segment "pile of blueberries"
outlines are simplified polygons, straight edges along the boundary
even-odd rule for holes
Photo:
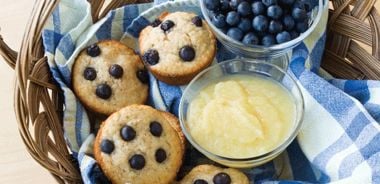
[[[269,46],[286,42],[291,40],[297,37],[308,29],[310,20],[311,12],[315,5],[312,0],[203,0],[205,6],[209,11],[210,19],[213,25],[221,30],[230,37],[235,40],[240,41],[246,44]]]

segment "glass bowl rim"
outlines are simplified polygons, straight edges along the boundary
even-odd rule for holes
[[[287,148],[289,144],[293,141],[298,134],[301,127],[302,127],[304,116],[304,112],[305,106],[304,101],[304,97],[301,89],[295,78],[287,73],[286,71],[279,67],[273,64],[267,63],[260,61],[256,61],[252,59],[233,59],[229,60],[226,60],[211,66],[207,68],[198,74],[192,80],[186,87],[183,92],[180,100],[179,107],[179,112],[178,110],[179,116],[180,126],[184,135],[191,145],[195,147],[199,151],[207,157],[211,156],[212,158],[216,158],[219,160],[223,160],[231,162],[246,162],[253,161],[258,162],[266,160],[269,157],[280,153]],[[219,155],[211,152],[207,150],[198,144],[192,137],[190,133],[186,127],[184,119],[184,113],[188,113],[183,111],[184,101],[184,97],[188,92],[193,84],[198,81],[199,78],[204,74],[222,65],[237,61],[250,63],[257,64],[262,64],[270,66],[275,68],[290,78],[292,82],[296,87],[296,91],[298,91],[300,98],[300,111],[296,111],[296,124],[291,133],[284,141],[273,149],[263,154],[252,157],[242,158],[233,158]]]

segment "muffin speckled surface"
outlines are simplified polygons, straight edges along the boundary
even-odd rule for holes
[[[144,63],[147,67],[157,79],[169,84],[176,85],[180,85],[188,83],[194,76],[211,64],[216,52],[216,40],[207,23],[195,14],[186,12],[179,12],[169,13],[165,12],[155,21],[151,25],[146,27],[140,34],[139,41],[140,52],[142,56]]]
[[[108,115],[128,105],[135,104],[143,104],[147,100],[148,94],[148,87],[149,79],[148,74],[139,56],[134,53],[134,51],[121,43],[113,40],[108,40],[99,42],[88,47],[79,54],[74,63],[72,73],[72,81],[73,89],[76,95],[85,106],[95,112],[102,114]]]
[[[191,170],[179,183],[180,184],[249,184],[249,181],[246,175],[239,171],[235,169],[229,168],[221,168],[211,165],[199,165]]]
[[[173,182],[182,163],[184,151],[184,138],[178,124],[178,120],[172,115],[165,112],[159,111],[144,105],[130,105],[111,115],[102,125],[97,135],[94,145],[94,149],[95,157],[105,174],[114,184],[124,183],[143,184],[162,183],[164,184]]]

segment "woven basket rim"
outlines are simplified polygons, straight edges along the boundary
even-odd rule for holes
[[[22,41],[21,48],[18,52],[11,49],[0,35],[0,54],[9,66],[15,70],[15,78],[14,105],[16,117],[21,137],[29,153],[38,163],[49,171],[58,183],[82,183],[77,163],[68,149],[63,135],[62,124],[63,98],[59,87],[53,80],[48,67],[42,44],[41,32],[45,22],[60,0],[41,0],[36,1]],[[380,17],[375,7],[376,0],[330,0],[332,7],[330,11],[327,33],[326,47],[322,64],[322,68],[339,78],[354,79],[369,79],[380,80]],[[91,12],[94,22],[105,16],[111,10],[128,4],[143,3],[150,0],[112,0],[107,4],[105,0],[87,0],[91,5]],[[372,49],[371,53],[367,52],[363,45]]]

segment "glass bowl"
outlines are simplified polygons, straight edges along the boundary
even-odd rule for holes
[[[210,11],[206,7],[203,0],[199,0],[199,2],[203,16],[208,24],[211,28],[217,38],[228,50],[237,55],[242,57],[249,58],[269,58],[269,59],[277,57],[281,57],[288,54],[291,50],[298,45],[314,31],[321,19],[323,10],[323,0],[314,0],[319,2],[311,11],[311,17],[309,21],[309,27],[306,31],[296,38],[290,41],[281,44],[277,44],[269,47],[256,45],[246,45],[229,37],[219,29],[213,25],[210,19]]]
[[[304,103],[302,94],[300,88],[294,78],[285,72],[284,70],[277,66],[269,63],[243,59],[233,59],[216,64],[206,69],[197,75],[189,84],[184,91],[179,106],[179,119],[181,128],[185,136],[191,145],[207,157],[212,160],[226,166],[238,168],[245,168],[257,166],[267,162],[273,159],[281,153],[294,139],[298,133],[302,123],[304,111]],[[223,77],[236,74],[241,74],[254,76],[258,76],[271,79],[276,81],[286,89],[288,90],[293,99],[295,106],[295,116],[292,129],[282,143],[270,151],[260,155],[248,158],[229,158],[215,154],[205,149],[194,140],[190,132],[190,128],[188,125],[188,108],[192,100],[199,94],[200,90],[212,82],[219,80]]]

